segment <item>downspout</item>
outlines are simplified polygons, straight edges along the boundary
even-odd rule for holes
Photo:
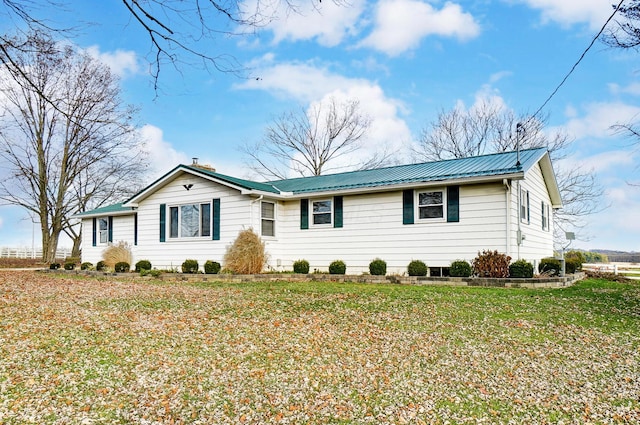
[[[506,218],[506,254],[511,257],[511,187],[509,179],[503,179],[503,185],[505,186]]]

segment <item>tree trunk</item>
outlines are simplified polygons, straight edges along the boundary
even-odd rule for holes
[[[76,235],[73,239],[73,245],[72,249],[71,256],[75,258],[81,258],[81,248],[82,232],[80,231],[78,235]]]

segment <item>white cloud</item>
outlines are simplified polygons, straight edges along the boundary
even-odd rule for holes
[[[149,156],[149,162],[153,167],[151,171],[152,176],[152,180],[159,177],[180,164],[191,164],[191,159],[185,153],[175,150],[170,143],[164,140],[163,135],[163,131],[159,128],[153,125],[148,124],[139,129],[140,135],[146,144],[145,148]]]
[[[622,94],[630,94],[636,96],[640,95],[640,83],[632,83],[626,86],[621,86],[615,83],[608,84],[608,86],[611,93],[615,95]]]
[[[432,35],[447,37],[453,37],[463,40],[474,38],[480,33],[480,27],[472,15],[463,11],[460,5],[448,2],[439,10],[430,4],[417,0],[381,0],[378,4],[375,19],[375,27],[371,34],[361,42],[360,46],[369,47],[384,52],[390,56],[395,56],[417,47],[423,38]]]
[[[532,8],[541,11],[542,23],[555,22],[563,26],[569,26],[578,23],[588,23],[591,29],[600,29],[613,11],[612,6],[610,1],[602,0],[521,0],[521,2]]]
[[[607,171],[616,171],[627,168],[632,168],[635,161],[634,153],[627,150],[612,150],[588,156],[582,156],[579,154],[559,160],[557,165],[563,169],[573,169],[592,170],[597,173],[603,173]]]
[[[256,11],[260,7],[262,16],[274,16],[275,18],[264,27],[272,31],[274,36],[274,44],[286,40],[294,41],[315,39],[321,45],[330,47],[340,44],[344,38],[357,32],[356,24],[366,5],[366,0],[353,0],[349,2],[341,2],[327,1],[322,3],[313,1],[301,2],[295,5],[294,11],[287,2],[275,2],[267,4],[254,0],[249,0],[241,3],[241,8],[246,12]]]
[[[353,99],[360,101],[360,111],[371,119],[371,125],[365,143],[367,152],[389,151],[394,153],[394,159],[405,160],[401,156],[405,144],[411,140],[411,133],[405,121],[401,118],[401,114],[406,112],[405,107],[400,101],[387,97],[381,87],[375,83],[365,79],[353,79],[333,73],[328,68],[315,66],[311,63],[294,63],[274,64],[268,60],[258,74],[263,77],[260,81],[252,80],[236,86],[236,89],[253,90],[264,90],[281,96],[285,96],[310,105],[314,102],[326,102],[333,96],[338,102]],[[361,156],[360,152],[336,165],[341,166],[356,162],[354,156]]]
[[[568,112],[569,121],[561,127],[572,137],[579,139],[588,137],[591,138],[607,138],[612,136],[611,126],[631,122],[640,114],[640,107],[619,102],[594,102],[583,107],[584,113],[582,117],[576,116],[576,109],[572,107]]]
[[[135,51],[125,51],[119,49],[113,52],[100,52],[99,46],[95,45],[87,48],[86,51],[91,55],[110,67],[113,73],[122,78],[127,76],[136,74],[140,72],[140,66]]]

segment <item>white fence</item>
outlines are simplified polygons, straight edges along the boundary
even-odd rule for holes
[[[13,247],[0,247],[0,258],[10,258],[33,259],[38,259],[42,258],[42,248],[35,248],[21,247],[17,248]],[[71,255],[71,248],[58,248],[56,254],[56,258],[65,258]]]
[[[640,264],[632,263],[586,263],[582,265],[582,269],[585,270],[608,273],[620,274],[632,279],[640,279]]]

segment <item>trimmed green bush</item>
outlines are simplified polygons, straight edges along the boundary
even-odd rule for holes
[[[499,278],[504,278],[509,277],[509,266],[511,259],[511,257],[497,251],[486,250],[481,253],[479,252],[477,257],[473,261],[473,273],[480,277]]]
[[[386,275],[387,265],[387,263],[383,260],[379,258],[375,258],[369,265],[369,270],[371,275],[375,275],[382,276]]]
[[[569,258],[565,259],[565,272],[568,274],[572,274],[581,269],[582,265],[582,263],[579,258],[572,257],[574,258]]]
[[[65,262],[64,265],[64,269],[67,270],[74,270],[76,265],[74,262]]]
[[[83,262],[81,265],[81,270],[91,270],[93,268],[93,264],[90,262]]]
[[[192,274],[197,273],[199,269],[199,265],[197,260],[193,259],[186,259],[182,264],[182,271],[183,273]]]
[[[204,270],[205,274],[217,274],[221,271],[221,267],[220,263],[211,260],[207,260],[204,265]]]
[[[560,260],[552,257],[546,257],[548,258],[543,258],[540,262],[538,269],[540,273],[543,273],[551,275],[556,275],[560,273],[561,267]]]
[[[56,270],[60,268],[60,264],[58,263],[51,263],[49,267],[49,269],[54,270]]]
[[[463,260],[456,260],[451,263],[450,268],[449,274],[453,277],[467,277],[471,276],[472,272],[472,267],[467,261]]]
[[[142,270],[150,270],[152,269],[152,265],[150,261],[148,260],[139,260],[135,265],[135,272],[139,272]]]
[[[99,261],[96,265],[96,270],[99,271],[106,271],[106,266],[107,268],[105,261]]]
[[[513,278],[533,278],[533,265],[529,262],[523,259],[520,259],[510,264],[509,269],[509,276]]]
[[[308,274],[310,269],[310,265],[308,261],[303,259],[299,260],[298,260],[293,263],[293,269],[294,273],[304,274]]]
[[[117,263],[114,266],[114,271],[117,273],[126,273],[130,271],[130,264],[127,262],[122,261]]]
[[[426,276],[428,272],[428,268],[427,266],[423,261],[419,260],[414,260],[409,263],[409,264],[407,268],[409,276]]]
[[[337,260],[332,262],[329,266],[329,273],[332,274],[345,274],[346,272],[346,264],[341,260]]]

